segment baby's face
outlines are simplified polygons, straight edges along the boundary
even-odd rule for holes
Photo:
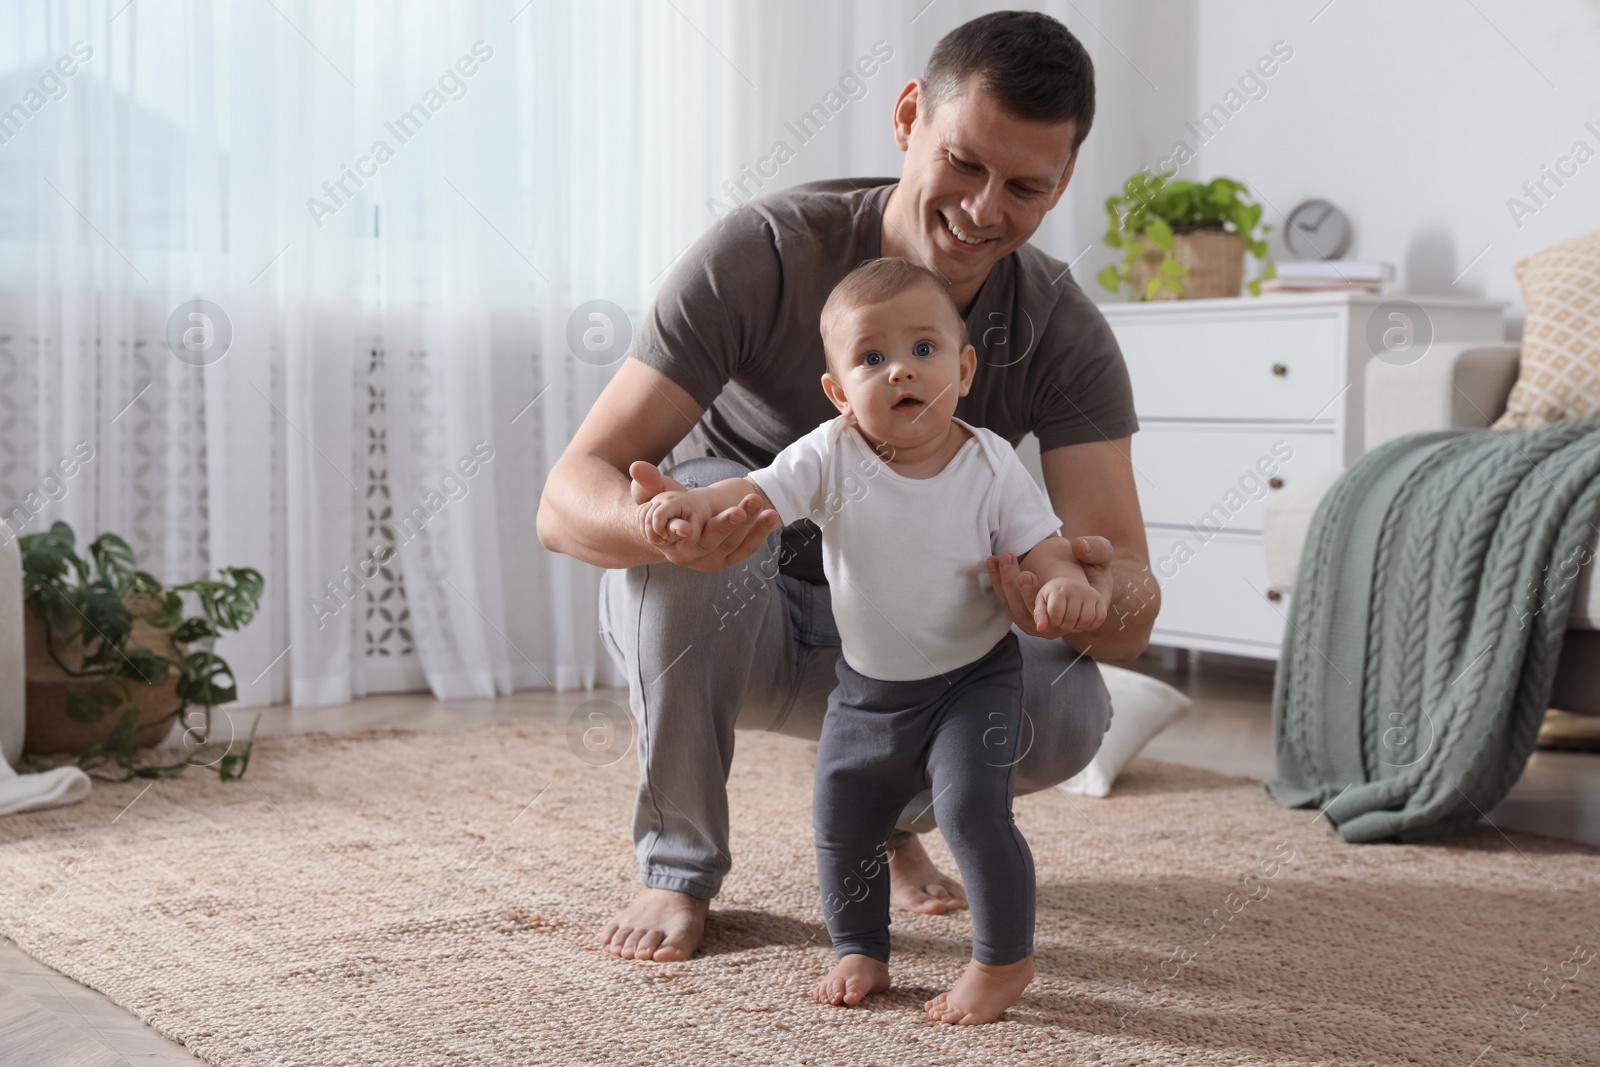
[[[882,302],[845,309],[834,318],[824,335],[830,368],[823,378],[824,389],[842,414],[853,417],[869,438],[903,451],[943,437],[960,397],[968,392],[977,365],[974,347],[962,344],[958,325],[948,304],[930,285],[916,285]]]

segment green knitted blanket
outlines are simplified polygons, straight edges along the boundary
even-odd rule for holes
[[[1600,418],[1586,418],[1527,431],[1452,430],[1414,434],[1376,447],[1342,475],[1318,505],[1301,558],[1274,686],[1273,718],[1278,778],[1264,784],[1269,795],[1287,807],[1319,806],[1347,842],[1426,840],[1472,823],[1493,808],[1515,784],[1535,743],[1554,678],[1579,566],[1588,561],[1600,518]]]

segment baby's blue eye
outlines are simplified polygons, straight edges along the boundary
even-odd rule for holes
[[[921,357],[929,356],[933,354],[934,348],[930,342],[923,341],[916,344],[913,349],[914,354]]]
[[[863,363],[868,366],[875,366],[882,361],[883,357],[879,352],[869,352],[863,359]]]

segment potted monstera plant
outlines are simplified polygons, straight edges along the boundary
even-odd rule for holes
[[[1141,170],[1126,181],[1122,193],[1106,198],[1108,221],[1105,243],[1124,252],[1121,262],[1103,267],[1097,279],[1113,293],[1127,284],[1131,300],[1184,299],[1239,296],[1246,250],[1264,263],[1261,275],[1248,284],[1251,295],[1260,295],[1260,281],[1276,275],[1264,235],[1272,227],[1261,224],[1262,204],[1247,200],[1245,184],[1221,176],[1208,183],[1172,179],[1171,174],[1153,175]]]
[[[258,609],[264,578],[252,568],[221,568],[221,580],[203,579],[169,587],[138,566],[125,539],[105,532],[87,546],[87,560],[78,556],[73,529],[57,521],[49,531],[19,538],[23,565],[26,663],[26,754],[32,757],[67,754],[94,777],[110,780],[173,776],[194,765],[214,768],[223,780],[243,777],[253,745],[255,726],[237,752],[233,735],[220,740],[213,731],[212,710],[238,698],[232,668],[209,648],[223,630],[238,630],[250,622]],[[185,722],[185,755],[166,761],[142,752],[164,740],[178,720]],[[198,614],[187,614],[185,595],[198,602]]]

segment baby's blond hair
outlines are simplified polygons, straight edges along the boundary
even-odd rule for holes
[[[965,321],[945,282],[933,271],[901,257],[886,257],[865,261],[856,267],[837,284],[826,301],[820,316],[820,327],[824,340],[829,369],[833,368],[833,354],[827,342],[831,323],[843,310],[881,302],[920,284],[931,284],[943,297],[956,323],[961,345],[966,345],[968,338]]]

